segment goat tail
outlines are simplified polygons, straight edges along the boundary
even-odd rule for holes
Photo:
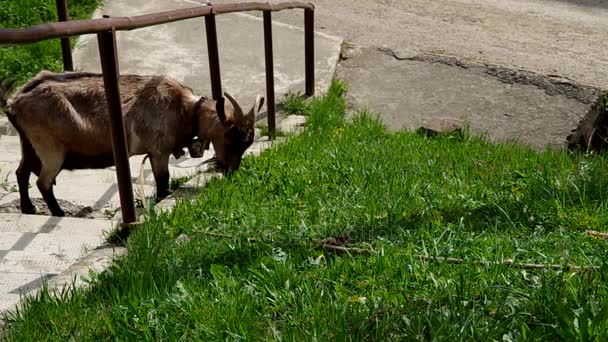
[[[8,79],[1,80],[0,83],[0,110],[7,112],[7,103],[11,93],[14,89],[14,86],[16,82],[16,79],[12,78],[6,78]]]

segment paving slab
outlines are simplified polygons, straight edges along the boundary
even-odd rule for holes
[[[106,220],[88,220],[77,218],[59,217],[36,215],[12,214],[2,214],[0,217],[0,232],[4,233],[7,232],[30,233],[36,234],[40,233],[71,236],[72,235],[78,235],[95,236],[102,235],[111,229],[111,223]]]
[[[0,162],[19,162],[21,154],[21,150],[18,136],[0,135]]]
[[[277,130],[286,133],[299,133],[303,131],[306,121],[306,117],[301,115],[290,115],[280,122],[277,126]]]
[[[202,95],[211,93],[204,19],[202,17],[131,31],[117,32],[117,46],[121,73],[150,74],[165,74],[173,77],[194,89],[195,93]],[[265,67],[262,19],[243,13],[217,15],[216,20],[223,89],[234,95],[247,109],[254,103],[256,95],[265,95]],[[302,28],[273,21],[275,88],[277,101],[287,91],[304,91],[304,33]],[[93,16],[98,18],[105,14],[112,16],[130,16],[182,8],[201,6],[203,2],[176,0],[157,1],[137,0],[124,1],[107,0]],[[324,92],[331,82],[339,56],[342,39],[328,34],[315,33],[315,83],[317,92]],[[77,69],[86,71],[101,72],[96,35],[87,35],[80,38],[74,52],[74,62]],[[291,10],[299,12],[303,16],[303,10]]]
[[[86,185],[70,183],[59,183],[54,186],[54,192],[57,199],[70,202],[75,205],[92,208],[96,211],[101,211],[106,209],[111,210],[120,207],[120,202],[117,184],[90,184]],[[18,192],[13,192],[6,195],[0,199],[0,207],[20,198]],[[34,186],[29,189],[30,199],[43,199],[37,187]],[[146,198],[155,195],[155,187],[148,185],[144,185],[144,191]],[[134,188],[134,192],[139,196],[139,188]]]
[[[106,220],[48,217],[37,215],[7,214],[0,214],[0,236],[2,237],[0,245],[0,310],[8,309],[14,306],[19,300],[19,295],[39,288],[43,280],[47,280],[61,273],[77,261],[102,244],[105,236],[112,228],[111,222]]]
[[[0,312],[4,312],[6,310],[10,310],[12,309],[19,303],[20,299],[20,295],[18,294],[0,294]],[[0,322],[0,327],[2,327],[2,322]]]
[[[579,85],[565,79],[548,77],[527,72],[465,62],[440,56],[411,54],[379,48],[361,48],[350,51],[338,67],[338,77],[344,79],[349,85],[348,95],[355,108],[367,109],[380,114],[386,125],[392,130],[415,129],[423,125],[425,121],[434,117],[460,120],[470,123],[473,132],[478,134],[487,133],[496,141],[517,140],[538,147],[550,145],[564,146],[567,137],[589,110],[600,94],[598,89]]]

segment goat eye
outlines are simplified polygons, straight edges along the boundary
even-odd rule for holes
[[[226,132],[226,137],[230,140],[238,140],[238,139],[240,135],[239,129],[237,127],[233,127]]]

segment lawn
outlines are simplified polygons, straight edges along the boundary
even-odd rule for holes
[[[17,80],[17,84],[23,83],[42,70],[62,71],[63,66],[59,38],[28,45],[9,47],[0,47],[0,81],[8,78]],[[23,28],[38,24],[57,21],[56,5],[55,0],[0,0],[0,28]],[[67,0],[69,17],[74,20],[78,19],[89,18],[100,1],[96,0]],[[73,45],[75,40],[71,40]]]
[[[246,157],[241,169],[230,178],[215,179],[192,200],[181,200],[173,212],[160,214],[148,213],[147,223],[126,241],[130,253],[92,281],[90,289],[71,291],[55,298],[44,292],[28,302],[25,310],[5,318],[9,324],[5,333],[9,340],[287,340],[291,341],[364,340],[424,340],[447,341],[470,340],[559,340],[606,341],[608,330],[608,272],[605,241],[585,235],[586,229],[602,230],[608,222],[606,161],[602,156],[551,150],[539,152],[518,144],[494,144],[465,133],[430,138],[414,132],[388,133],[376,117],[363,112],[345,121],[344,85],[336,81],[327,95],[307,105],[292,99],[290,108],[302,109],[309,119],[305,132],[255,158]],[[584,269],[527,269],[520,264],[577,265]],[[319,241],[330,238],[347,252],[319,248]],[[459,264],[427,259],[436,256],[461,259]],[[502,264],[512,258],[513,265]]]

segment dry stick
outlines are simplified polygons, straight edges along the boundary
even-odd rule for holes
[[[584,267],[573,265],[568,265],[564,266],[560,265],[533,264],[527,263],[522,264],[518,263],[514,263],[512,259],[507,259],[502,262],[498,262],[494,263],[490,262],[470,261],[469,263],[478,264],[486,266],[495,265],[504,265],[522,269],[535,270],[541,270],[550,269],[559,271],[565,269],[573,271],[585,271],[596,270],[600,267],[594,266],[584,266]],[[338,246],[317,241],[318,247],[322,248],[328,251],[340,254],[346,253],[363,255],[364,254],[368,254],[372,251],[359,248],[351,248],[342,246]],[[463,259],[439,256],[433,256],[417,255],[418,258],[422,260],[431,261],[444,262],[452,264],[462,264],[468,262]]]
[[[362,255],[371,253],[370,252],[370,251],[365,249],[349,247],[331,245],[329,244],[319,244],[318,247],[322,248],[328,251],[338,253],[336,254],[341,254],[345,253]]]
[[[203,231],[202,233],[208,235],[217,237],[230,238],[234,238],[234,236],[226,234],[211,232],[207,231]]]
[[[596,270],[599,268],[596,266],[584,266],[584,267],[572,265],[563,266],[561,265],[530,264],[525,263],[523,264],[518,263],[514,263],[512,259],[507,259],[502,262],[492,262],[470,261],[470,263],[479,264],[486,266],[495,265],[502,265],[509,266],[517,268],[533,270],[546,270],[544,269],[561,270],[566,269],[574,271],[585,271]],[[432,256],[418,255],[417,257],[422,260],[432,261],[443,262],[454,264],[460,264],[468,262],[462,259],[455,258],[451,258],[439,256]]]
[[[223,238],[227,238],[232,239],[230,238],[235,238],[238,236],[228,235],[230,234],[217,233],[208,231],[204,231],[200,233],[211,236]],[[248,242],[254,242],[258,241],[254,238],[249,237],[247,238],[246,238]]]
[[[606,240],[608,240],[608,233],[604,233],[592,230],[587,230],[586,233],[589,236]]]

